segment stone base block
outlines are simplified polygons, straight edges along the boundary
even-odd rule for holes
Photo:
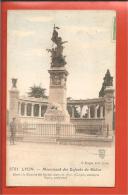
[[[49,108],[49,110],[48,108],[44,116],[44,120],[48,122],[58,122],[56,123],[61,122],[69,123],[70,121],[70,117],[66,109],[64,112],[64,110],[60,110],[54,109]]]

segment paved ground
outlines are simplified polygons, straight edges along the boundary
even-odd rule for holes
[[[86,146],[66,145],[48,144],[38,143],[34,143],[16,142],[16,145],[7,144],[7,181],[8,185],[38,185],[36,186],[43,185],[83,185],[87,186],[97,185],[101,186],[108,185],[113,185],[114,179],[114,147],[92,147]],[[90,170],[86,172],[93,174],[89,176],[85,172],[83,176],[78,175],[74,176],[75,173],[79,174],[83,173],[79,169],[85,169],[86,168]],[[56,179],[54,173],[61,173],[59,174],[60,178]],[[90,172],[91,168],[97,168],[102,170],[100,171],[93,170]],[[102,153],[106,152],[104,158],[98,154],[102,152]],[[60,168],[61,171],[56,172],[58,170],[43,170],[46,169],[56,169]],[[66,173],[65,171],[63,176],[62,171],[65,168]],[[36,173],[43,174],[42,176],[36,175]],[[52,175],[48,177],[47,173]],[[109,177],[112,179],[108,180],[108,178]],[[98,162],[100,164],[94,164]],[[72,174],[67,176],[66,174]],[[71,171],[74,170],[76,169],[76,171]]]

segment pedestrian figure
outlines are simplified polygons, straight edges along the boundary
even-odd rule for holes
[[[11,135],[10,136],[10,144],[15,144],[16,128],[16,123],[15,119],[17,118],[13,118],[11,122],[10,123],[10,131]]]

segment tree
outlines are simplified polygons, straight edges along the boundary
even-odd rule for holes
[[[74,117],[76,118],[80,118],[80,114],[79,111],[78,111],[76,106],[74,106]]]
[[[39,84],[39,86],[35,85],[31,87],[30,88],[30,92],[29,90],[28,94],[29,97],[42,98],[40,97],[44,98],[47,98],[46,93],[46,89],[41,87]]]

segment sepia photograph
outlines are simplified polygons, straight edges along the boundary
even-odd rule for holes
[[[7,95],[6,146],[6,182],[7,186],[71,186],[94,187],[115,187],[115,102],[116,60],[116,11],[108,10],[8,10],[7,17]]]

